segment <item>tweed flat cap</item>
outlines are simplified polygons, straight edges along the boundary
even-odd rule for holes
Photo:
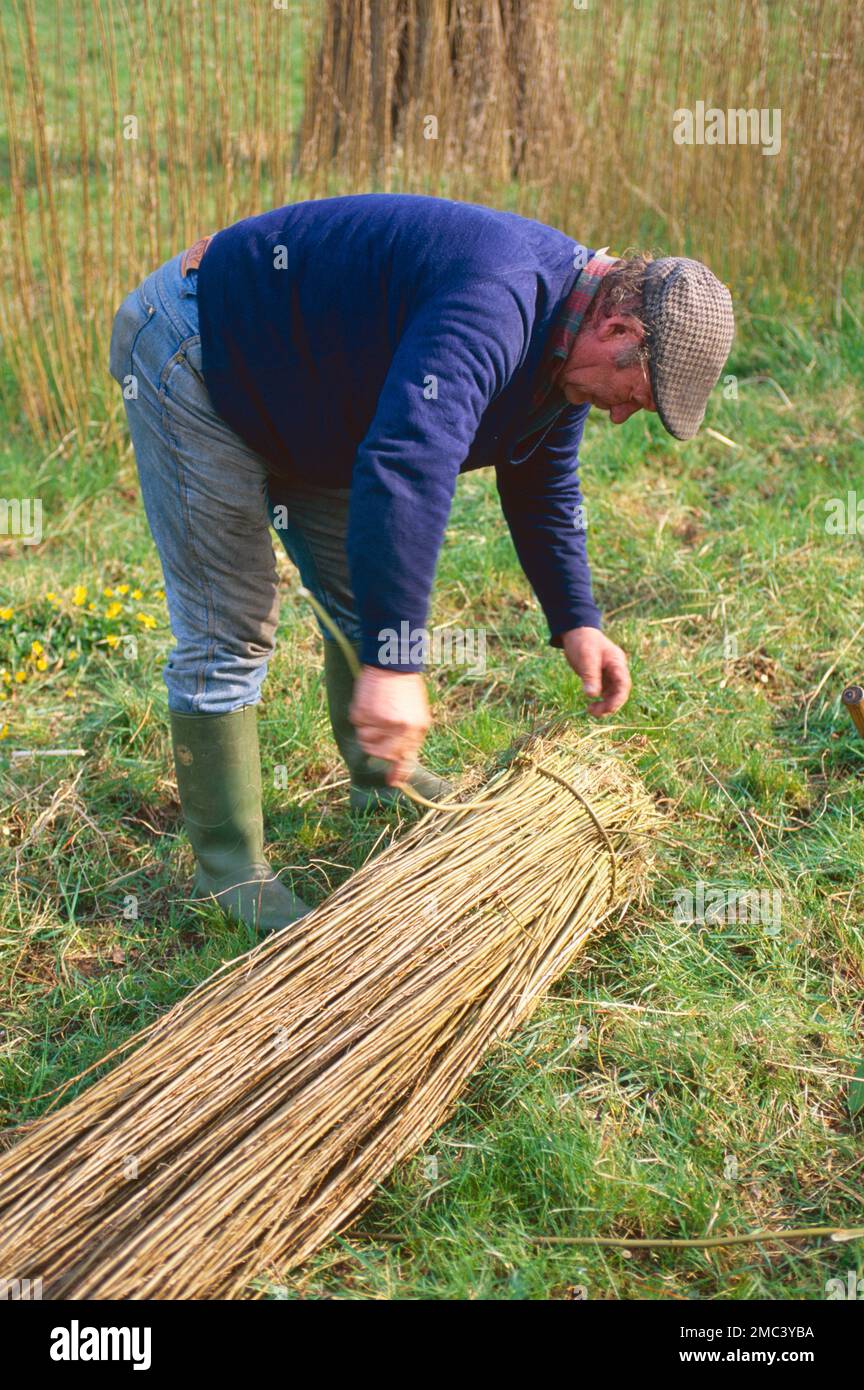
[[[694,437],[704,418],[708,398],[728,357],[734,334],[734,317],[730,292],[703,263],[683,257],[667,257],[651,262],[647,268],[643,293],[642,315],[647,331],[651,385],[658,413],[665,429],[677,439],[684,440]]]

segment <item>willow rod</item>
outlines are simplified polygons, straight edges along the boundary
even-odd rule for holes
[[[813,1226],[815,1227],[763,1230],[727,1236],[692,1238],[638,1238],[590,1236],[536,1236],[531,1238],[533,1243],[540,1244],[577,1246],[591,1244],[609,1248],[636,1249],[670,1248],[679,1249],[703,1249],[729,1247],[744,1244],[818,1238],[830,1238],[836,1241],[846,1241],[864,1237],[864,1227],[850,1227]]]
[[[299,586],[298,593],[306,599],[321,622],[328,630],[341,648],[349,668],[355,680],[359,678],[362,669],[355,652],[345,635],[323,606],[305,586]],[[400,781],[392,784],[412,801],[428,810],[449,809],[450,797],[441,802],[435,802],[427,798],[406,783]],[[486,809],[491,803],[484,799],[471,802],[463,802],[459,803],[461,811]]]

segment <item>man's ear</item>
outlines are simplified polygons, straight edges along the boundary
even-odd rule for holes
[[[601,319],[595,329],[596,336],[602,342],[613,340],[638,344],[642,342],[644,335],[643,325],[634,316],[626,314],[613,314]]]

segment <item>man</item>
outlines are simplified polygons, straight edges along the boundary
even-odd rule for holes
[[[362,808],[394,794],[394,782],[406,782],[434,801],[449,787],[415,760],[430,720],[420,661],[391,662],[383,634],[424,628],[437,559],[459,473],[491,465],[519,559],[546,615],[552,646],[561,647],[600,716],[619,709],[631,689],[626,657],[602,632],[588,567],[577,469],[579,444],[589,407],[605,410],[616,425],[640,409],[656,410],[669,433],[682,440],[694,435],[732,344],[731,296],[703,264],[682,258],[623,260],[590,251],[553,228],[510,214],[427,196],[366,195],[295,204],[244,220],[199,242],[155,271],[123,302],[114,322],[109,370],[121,382],[148,520],[159,550],[175,647],[165,670],[180,800],[197,862],[196,893],[214,896],[232,916],[266,931],[283,926],[307,910],[275,876],[264,856],[256,708],[273,643],[278,605],[270,519],[309,590],[354,645],[363,669],[355,685],[340,647],[325,629],[325,682],[333,734],[351,775],[351,805]]]

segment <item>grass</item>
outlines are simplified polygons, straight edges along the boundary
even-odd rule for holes
[[[623,744],[667,815],[651,901],[619,931],[597,940],[535,1018],[476,1074],[457,1112],[422,1153],[395,1173],[361,1220],[306,1267],[268,1285],[272,1298],[580,1298],[822,1299],[827,1281],[862,1265],[864,1242],[644,1252],[541,1245],[534,1237],[570,1233],[660,1237],[861,1221],[861,1120],[850,1113],[850,1079],[864,1054],[861,999],[864,980],[864,746],[838,702],[844,683],[862,674],[861,535],[825,533],[826,500],[854,490],[864,459],[864,331],[850,315],[828,328],[811,305],[778,315],[768,301],[745,314],[730,367],[738,397],[716,393],[708,423],[737,447],[705,434],[685,447],[668,438],[654,418],[638,416],[621,429],[590,419],[582,459],[595,581],[611,635],[630,653],[636,686],[630,704],[598,740]],[[250,945],[244,933],[182,901],[190,870],[170,764],[160,667],[170,641],[157,568],[128,453],[98,440],[49,460],[13,430],[1,454],[6,494],[43,499],[42,544],[0,541],[0,670],[3,793],[0,934],[2,1112],[9,1124],[40,1112],[46,1093],[169,1006],[217,965]],[[487,672],[477,677],[444,668],[429,675],[435,720],[426,760],[440,771],[477,764],[539,718],[562,710],[585,722],[583,696],[547,637],[504,528],[490,476],[463,478],[440,565],[433,621],[487,628]],[[317,637],[286,561],[279,647],[264,693],[262,740],[267,823],[274,861],[293,866],[294,888],[317,903],[398,821],[352,820],[324,710]],[[780,892],[781,927],[744,920],[683,922],[675,904],[698,886]],[[83,758],[13,758],[15,750],[79,747]],[[134,631],[136,655],[106,639]]]

